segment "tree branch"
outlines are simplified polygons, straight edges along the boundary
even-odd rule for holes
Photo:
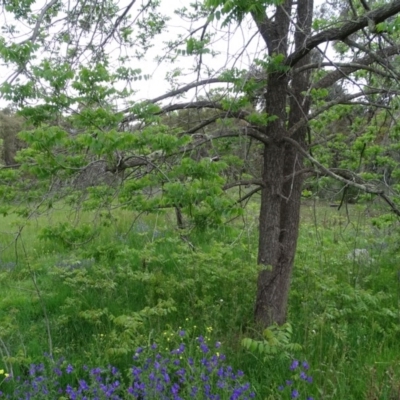
[[[99,47],[103,47],[107,42],[110,38],[112,36],[113,36],[116,30],[128,13],[129,11],[136,2],[136,0],[132,0],[128,5],[124,11],[116,20],[111,31],[107,36],[102,42],[99,46]]]
[[[272,22],[268,17],[266,13],[265,13],[261,16],[258,15],[253,12],[251,13],[252,17],[257,26],[258,30],[267,46],[269,53],[272,53],[273,48],[271,40],[272,36],[271,34],[272,26]]]
[[[383,191],[367,184],[363,184],[356,182],[356,179],[351,180],[336,173],[324,166],[308,153],[298,142],[293,139],[288,137],[284,137],[283,140],[289,143],[296,148],[298,152],[308,159],[311,163],[317,167],[328,176],[329,176],[347,185],[349,185],[359,189],[365,192],[380,195]],[[350,171],[347,172],[352,175]]]
[[[206,100],[202,101],[193,102],[181,103],[173,104],[163,107],[161,110],[158,114],[162,114],[171,112],[173,111],[189,109],[196,109],[209,108],[223,110],[223,108],[221,104],[214,101],[209,101]]]
[[[186,92],[194,88],[204,85],[216,83],[228,83],[228,81],[223,79],[219,77],[215,78],[212,78],[206,79],[199,81],[193,82],[182,87],[178,89],[174,90],[152,99],[148,100],[148,103],[153,103],[153,104],[171,97],[177,96]],[[130,107],[120,111],[125,114],[129,112],[131,108],[132,107]],[[128,116],[125,118],[127,121],[130,116]]]
[[[223,186],[223,190],[227,190],[232,188],[234,187],[241,186],[256,185],[264,187],[266,185],[259,179],[250,179],[252,180],[248,180],[238,181],[226,184]]]
[[[369,25],[372,21],[375,25],[400,12],[400,0],[396,0],[367,13],[357,18],[356,20],[344,22],[341,26],[328,29],[308,38],[304,43],[303,47],[289,55],[285,61],[285,65],[292,67],[315,47],[322,43],[337,40],[344,40],[350,35]]]
[[[313,88],[326,78],[332,75],[338,75],[338,77],[333,83],[340,79],[345,77],[355,71],[362,69],[367,70],[374,73],[386,78],[393,78],[393,74],[388,74],[381,70],[374,68],[367,64],[364,64],[358,61],[353,62],[343,63],[328,62],[320,63],[314,63],[308,64],[303,67],[294,69],[293,72],[295,74],[300,73],[306,70],[311,69],[318,69],[322,67],[333,67],[338,68],[334,71],[331,71],[323,78],[314,85]],[[328,84],[324,88],[329,86],[332,84]],[[399,54],[400,52],[400,45],[399,47]]]
[[[381,65],[389,71],[396,80],[398,76],[398,75],[394,68],[390,65],[389,60],[381,57],[378,52],[372,51],[368,48],[354,41],[349,38],[346,38],[343,42],[352,48],[356,48],[366,53],[367,54],[379,64]]]
[[[336,70],[329,73],[313,85],[312,88],[315,89],[327,88],[331,86],[336,82],[341,79],[348,77],[348,75],[361,69],[370,69],[368,66],[376,62],[376,58],[371,55],[369,55],[350,63],[342,63],[332,63],[332,66],[338,67]],[[379,50],[375,54],[381,58],[385,57],[389,57],[400,53],[400,45],[395,45]],[[373,72],[381,75],[381,76],[393,78],[393,73],[388,74],[384,74],[383,71],[379,73],[379,70],[374,69]]]
[[[382,93],[395,94],[399,95],[399,91],[390,90],[384,89],[369,89],[371,90],[359,92],[343,96],[325,104],[324,106],[317,110],[311,113],[299,121],[288,130],[288,137],[292,136],[295,132],[306,124],[311,120],[315,118],[332,107],[339,104],[351,104],[350,101],[359,97],[365,96]]]
[[[335,171],[324,166],[308,153],[298,142],[293,139],[288,137],[284,137],[283,140],[289,143],[298,150],[297,151],[305,157],[315,166],[326,175],[349,186],[351,186],[363,191],[364,192],[380,196],[391,208],[396,215],[400,216],[400,210],[392,200],[385,194],[383,190],[375,186],[370,185],[365,183],[359,183],[364,181],[357,175],[348,170],[338,169]]]
[[[19,44],[23,44],[29,42],[30,42],[34,43],[36,40],[39,34],[39,30],[45,16],[48,10],[58,2],[58,0],[52,0],[52,1],[44,6],[37,20],[31,36]]]
[[[263,189],[263,186],[259,186],[248,193],[247,194],[236,201],[236,204],[241,203],[246,200],[253,196],[255,194]]]
[[[259,136],[260,134],[248,127],[242,127],[240,132],[236,127],[236,130],[231,130],[227,131],[221,130],[211,135],[204,135],[204,137],[199,140],[193,141],[187,145],[170,154],[166,155],[163,151],[159,150],[153,152],[147,155],[131,155],[123,159],[119,159],[117,164],[106,168],[106,171],[114,173],[123,171],[127,169],[143,166],[150,165],[157,161],[167,158],[190,152],[203,145],[211,141],[223,138],[244,136],[248,136],[260,140]]]

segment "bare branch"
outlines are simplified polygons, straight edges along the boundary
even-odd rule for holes
[[[323,63],[312,63],[304,66],[304,67],[296,69],[293,71],[295,74],[300,73],[306,70],[311,69],[318,69],[322,67],[334,67],[340,69],[340,73],[336,74],[341,76],[336,80],[338,80],[345,77],[351,73],[361,69],[370,71],[383,77],[388,78],[393,78],[393,74],[388,74],[383,71],[365,64],[362,64],[358,62],[339,63],[329,62],[325,62]],[[335,73],[339,71],[336,70],[329,73]],[[399,50],[400,53],[400,47]]]
[[[106,44],[109,39],[113,36],[116,30],[123,20],[127,15],[129,11],[136,2],[136,0],[132,0],[128,5],[124,11],[116,20],[111,31],[107,36],[102,42],[99,46],[102,47]]]
[[[44,6],[37,20],[31,36],[27,39],[22,42],[21,44],[25,43],[30,42],[34,43],[36,40],[39,34],[40,27],[46,14],[48,10],[58,2],[58,0],[52,0],[52,1]]]
[[[361,177],[354,173],[348,170],[338,169],[334,170],[326,167],[319,162],[306,151],[298,142],[293,139],[288,137],[284,137],[283,140],[289,143],[298,150],[297,151],[305,157],[315,166],[326,175],[334,179],[343,183],[348,186],[354,187],[366,193],[377,195],[381,197],[384,201],[388,203],[392,210],[396,215],[400,216],[400,210],[392,200],[386,195],[382,189],[371,185],[364,182]]]
[[[361,3],[365,10],[370,11],[370,7],[369,6],[365,0],[360,0]]]
[[[171,97],[177,96],[197,87],[215,83],[220,83],[229,82],[225,79],[223,79],[219,77],[215,78],[212,78],[206,79],[199,81],[193,82],[184,86],[180,88],[169,92],[155,98],[148,100],[148,103],[153,103],[153,104]],[[130,110],[130,108],[126,108],[126,109],[121,112],[123,113],[128,113]]]
[[[159,115],[179,110],[192,109],[212,108],[221,110],[223,108],[221,104],[213,101],[204,100],[204,101],[191,102],[183,103],[172,104],[164,107],[160,110],[154,114]],[[123,124],[125,123],[132,122],[139,119],[135,114],[131,114],[123,119],[121,123]]]
[[[173,104],[163,107],[159,113],[157,114],[162,114],[171,112],[173,111],[189,109],[196,109],[209,108],[222,110],[223,108],[221,104],[214,101],[209,101],[206,100],[202,101],[192,102]]]
[[[310,168],[306,168],[299,170],[289,175],[285,176],[284,181],[287,182],[292,180],[297,176],[306,174],[315,173],[315,170]]]
[[[348,45],[349,47],[356,48],[364,52],[370,56],[376,62],[384,67],[388,70],[389,70],[392,75],[395,79],[397,79],[399,75],[398,74],[390,64],[390,63],[386,56],[386,58],[382,58],[378,53],[379,52],[372,51],[368,48],[359,43],[358,43],[354,41],[349,38],[344,39],[344,43]]]
[[[215,83],[228,83],[228,80],[218,77],[216,78],[211,78],[193,82],[182,87],[150,100],[148,101],[151,103],[155,103],[163,100],[167,98],[173,97],[184,93],[192,89],[197,87]]]
[[[248,193],[247,194],[236,201],[237,204],[242,202],[250,198],[255,194],[263,189],[263,186],[259,186]]]
[[[376,62],[376,58],[371,55],[367,55],[366,57],[359,59],[345,65],[345,62],[343,66],[339,63],[334,63],[334,66],[338,67],[338,69],[329,73],[319,81],[313,85],[313,88],[325,88],[329,87],[339,80],[348,76],[348,75],[361,69],[370,69],[368,66],[375,62]],[[379,50],[375,54],[381,58],[385,57],[389,57],[400,53],[400,45],[395,45]],[[382,76],[386,76],[383,71],[379,72],[375,68],[372,72],[380,74]],[[393,74],[389,73],[390,77],[393,78]]]
[[[272,23],[270,19],[268,17],[266,13],[265,13],[261,16],[258,15],[253,12],[252,17],[257,26],[259,32],[264,40],[265,44],[266,43],[270,53],[272,53],[273,46],[272,45],[271,39],[272,37],[271,33],[272,27]]]
[[[400,92],[398,91],[383,89],[371,89],[369,90],[355,93],[340,97],[332,101],[327,103],[322,107],[320,109],[316,110],[300,120],[288,130],[288,136],[291,136],[311,120],[315,118],[319,115],[336,105],[341,104],[352,104],[350,101],[359,97],[365,96],[382,93],[393,94],[399,94]]]
[[[298,152],[308,159],[312,164],[319,168],[322,172],[331,177],[347,185],[352,186],[361,190],[368,193],[377,194],[381,194],[382,190],[374,187],[370,185],[358,183],[356,178],[350,181],[349,177],[344,177],[324,166],[308,153],[298,142],[293,139],[288,137],[284,137],[283,140],[289,143],[296,148]],[[356,175],[348,171],[351,176]]]
[[[314,48],[325,42],[337,40],[345,40],[350,35],[371,24],[371,22],[375,25],[400,12],[400,0],[397,0],[382,6],[359,17],[355,20],[347,21],[340,26],[327,29],[315,35],[308,38],[301,49],[297,50],[287,57],[284,65],[292,67]]]
[[[398,216],[400,216],[400,211],[396,204],[384,193],[381,193],[380,196],[390,207],[393,212]]]
[[[350,102],[342,102],[339,104],[348,105],[362,105],[368,107],[372,107],[381,108],[389,110],[392,110],[392,108],[383,104],[374,103],[365,101],[356,101],[352,102],[348,101]]]
[[[230,189],[234,187],[241,186],[247,186],[252,185],[265,186],[261,179],[252,179],[251,180],[247,180],[237,181],[230,183],[227,184],[223,186],[223,189],[226,190]]]
[[[182,133],[178,134],[178,136],[181,136],[185,134],[192,134],[197,132],[207,126],[215,122],[219,119],[223,119],[227,117],[227,113],[219,113],[203,121],[199,124],[188,130]]]

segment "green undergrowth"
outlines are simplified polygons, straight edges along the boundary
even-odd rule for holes
[[[72,365],[106,366],[112,364],[124,370],[130,366],[136,348],[153,342],[165,342],[171,334],[181,329],[222,343],[221,350],[235,369],[243,370],[258,399],[287,399],[292,393],[277,388],[291,378],[289,367],[293,359],[305,360],[311,366],[313,381],[309,389],[314,399],[397,399],[400,388],[400,290],[398,244],[399,232],[396,223],[383,216],[377,207],[359,207],[338,210],[309,202],[303,206],[301,230],[291,289],[288,324],[261,332],[254,326],[252,316],[258,268],[256,261],[257,236],[256,207],[253,203],[243,216],[230,224],[200,231],[177,229],[174,215],[167,213],[134,215],[126,210],[96,215],[91,212],[68,212],[61,209],[32,218],[24,225],[20,216],[10,215],[0,219],[0,368],[16,376],[26,374],[30,363],[40,363],[44,353],[52,353],[56,358],[65,356]],[[356,249],[362,250],[360,257],[352,257]]]

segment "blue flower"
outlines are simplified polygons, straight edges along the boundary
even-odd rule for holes
[[[94,376],[101,374],[101,369],[99,368],[94,368],[92,369],[91,369],[90,373],[93,377]]]
[[[291,398],[298,398],[299,396],[299,392],[297,390],[293,390],[291,393]]]
[[[198,388],[195,386],[193,386],[191,390],[190,396],[191,395],[193,397],[195,397],[198,392]]]
[[[203,343],[201,343],[200,346],[201,351],[204,353],[208,353],[209,351],[209,349],[207,345]]]
[[[79,385],[82,390],[89,390],[89,386],[87,384],[85,380],[79,380]]]
[[[179,385],[176,383],[174,383],[171,388],[172,395],[173,394],[175,395],[179,393],[179,389],[180,389]]]
[[[110,371],[112,375],[116,375],[118,373],[118,369],[116,367],[110,366]]]
[[[293,361],[290,367],[290,371],[291,369],[292,371],[298,368],[299,364],[299,361],[297,360],[293,360]]]
[[[72,373],[74,369],[72,365],[70,364],[69,363],[66,369],[66,373],[68,374]]]
[[[165,383],[169,383],[170,382],[170,378],[168,373],[164,372],[163,375],[163,376]]]

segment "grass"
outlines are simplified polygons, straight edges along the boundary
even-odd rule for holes
[[[398,226],[385,218],[377,206],[350,206],[339,211],[322,204],[308,202],[303,205],[301,229],[289,303],[289,325],[284,329],[270,328],[268,340],[257,334],[252,321],[252,314],[257,272],[256,257],[256,205],[252,204],[244,216],[228,225],[206,230],[181,233],[174,229],[176,219],[167,213],[139,215],[120,210],[112,214],[95,215],[91,212],[68,212],[61,208],[31,219],[14,242],[23,220],[15,214],[0,218],[0,293],[0,368],[14,375],[26,376],[30,363],[41,363],[44,352],[52,352],[55,359],[64,355],[75,368],[85,365],[106,367],[110,364],[128,372],[136,348],[157,341],[168,347],[165,337],[180,330],[190,331],[193,338],[206,334],[211,342],[220,341],[228,362],[236,370],[243,370],[258,399],[290,399],[294,391],[284,385],[294,372],[288,369],[294,359],[307,360],[314,382],[299,392],[305,398],[304,389],[315,399],[400,399],[400,312],[399,308],[400,290],[398,259]],[[348,258],[354,249],[368,249],[369,261]],[[245,348],[241,343],[246,337],[259,345]],[[0,382],[0,391],[11,390],[11,382]],[[296,374],[294,384],[303,383]],[[278,388],[282,384],[287,387],[282,392]]]

